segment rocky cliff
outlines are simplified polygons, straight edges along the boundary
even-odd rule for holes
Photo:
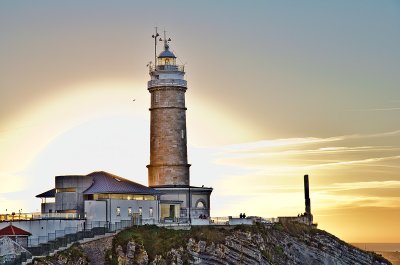
[[[156,265],[177,264],[272,264],[280,265],[301,264],[308,265],[317,264],[336,265],[341,264],[345,265],[352,264],[391,264],[390,262],[375,253],[362,251],[340,240],[327,232],[299,224],[289,223],[268,226],[262,225],[227,227],[198,227],[188,231],[176,231],[153,227],[141,227],[129,229],[119,234],[114,238],[112,248],[109,252],[107,263],[112,264],[152,264]]]
[[[392,264],[381,256],[371,252],[365,252],[346,243],[324,231],[304,225],[295,223],[277,224],[272,225],[232,226],[216,226],[194,227],[190,230],[174,230],[150,226],[141,226],[123,230],[107,243],[94,242],[76,247],[72,251],[81,250],[79,262],[86,264],[112,264],[130,265],[137,264],[144,265],[151,264],[155,265],[186,264],[252,264],[281,265],[302,264],[307,265],[320,264],[333,265]],[[66,260],[66,257],[73,257],[67,253],[62,253],[60,257],[33,262],[37,264],[77,264]]]

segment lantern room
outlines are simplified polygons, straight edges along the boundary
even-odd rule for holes
[[[160,53],[159,57],[158,55],[158,60],[157,64],[160,65],[176,65],[176,56],[170,51],[168,46],[166,46],[164,51]]]

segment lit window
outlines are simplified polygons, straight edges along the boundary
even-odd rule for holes
[[[196,204],[196,208],[205,208],[205,203],[201,201],[198,201]]]
[[[139,214],[141,217],[142,213],[142,207],[139,207]]]
[[[57,188],[56,191],[56,193],[67,192],[76,192],[76,188]]]
[[[128,207],[128,216],[132,216],[132,208],[130,207]]]
[[[149,209],[149,217],[153,217],[153,209],[151,206]]]
[[[119,216],[120,216],[121,212],[120,207],[117,207],[116,210],[116,215]]]

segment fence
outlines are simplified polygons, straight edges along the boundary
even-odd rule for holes
[[[79,226],[66,227],[62,230],[56,230],[52,233],[48,233],[47,236],[30,237],[28,240],[28,247],[30,248],[37,247],[42,244],[51,244],[54,242],[59,241],[63,242],[63,239],[66,239],[71,242],[80,240],[85,238],[89,238],[93,237],[97,235],[103,235],[106,233],[112,233],[122,229],[136,225],[152,224],[156,224],[156,220],[153,218],[146,219],[138,218],[134,218],[129,220],[122,220],[119,222],[113,223],[102,221],[84,222],[83,226],[77,225]],[[73,239],[72,241],[69,239]]]
[[[177,226],[181,225],[186,226],[194,223],[187,218],[174,219],[173,222],[164,222],[153,218],[145,219],[139,217],[128,220],[123,220],[119,222],[113,223],[102,221],[85,222],[81,225],[66,227],[62,230],[56,230],[44,236],[30,237],[28,240],[28,247],[27,249],[30,253],[19,256],[5,264],[8,265],[19,264],[31,256],[45,256],[62,247],[66,247],[70,244],[86,238],[92,238],[99,235],[104,235],[107,233],[114,233],[118,231],[132,226],[150,224],[150,225],[157,224],[164,226]],[[211,225],[232,225],[231,220],[241,218],[233,218],[230,216],[225,217],[214,217],[203,219],[197,219],[204,221],[204,225],[210,224]],[[263,223],[266,222],[270,223],[277,222],[278,218],[261,218],[249,217],[243,220],[259,222]],[[203,225],[202,222],[196,225]]]
[[[13,213],[9,214],[0,214],[0,222],[5,221],[18,221],[29,220],[48,219],[81,219],[81,215],[80,217],[77,213],[44,213],[46,214],[38,213]]]

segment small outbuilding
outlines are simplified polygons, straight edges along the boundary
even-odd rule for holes
[[[28,237],[31,236],[31,233],[15,226],[12,224],[1,229],[0,230],[0,238],[4,237],[8,237],[19,244],[23,247],[26,248],[28,245]]]

